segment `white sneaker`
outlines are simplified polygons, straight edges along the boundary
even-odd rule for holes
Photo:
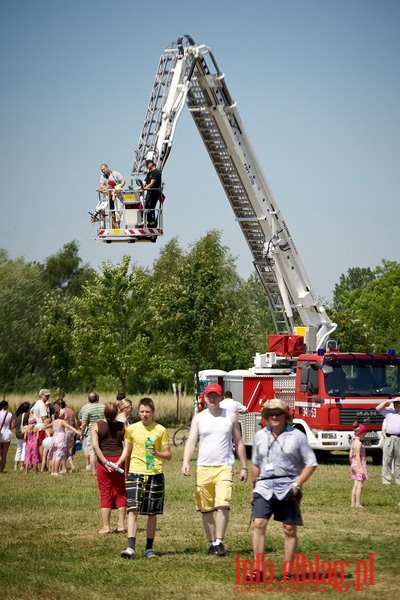
[[[91,465],[86,465],[86,469],[87,471],[91,471]]]
[[[121,558],[127,559],[131,559],[135,558],[135,552],[132,548],[128,547],[126,549],[121,552]]]

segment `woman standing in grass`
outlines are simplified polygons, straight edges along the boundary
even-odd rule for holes
[[[61,398],[56,400],[55,405],[59,408],[60,412],[60,418],[65,420],[67,422],[73,427],[77,427],[78,423],[74,413],[72,409],[67,406],[65,401]],[[70,467],[71,472],[75,472],[75,467],[73,459],[75,452],[75,433],[72,431],[66,431],[67,439],[67,447],[68,463]],[[61,473],[67,473],[67,463],[64,461],[61,465]]]
[[[351,444],[349,456],[350,460],[350,466],[351,476],[354,481],[354,483],[351,495],[351,507],[362,507],[361,502],[361,495],[364,481],[368,479],[365,448],[362,442],[365,438],[368,429],[362,424],[355,423],[356,428],[354,432],[354,436]]]
[[[49,461],[52,461],[51,471],[51,475],[56,476],[60,475],[59,471],[61,463],[66,463],[68,451],[68,441],[66,429],[74,432],[75,434],[80,435],[80,431],[61,418],[59,418],[60,410],[57,406],[55,413],[55,418],[52,424],[53,432],[52,441],[48,456]]]
[[[23,467],[25,455],[25,450],[26,442],[24,434],[24,428],[28,423],[29,413],[29,409],[30,405],[29,402],[24,402],[19,405],[15,414],[15,433],[17,440],[17,449],[15,454],[14,463],[14,470],[17,470],[20,462],[21,464],[21,470],[23,470]]]
[[[0,472],[3,472],[6,464],[7,454],[11,442],[12,434],[11,428],[14,427],[14,419],[11,412],[8,411],[8,402],[4,400],[0,402]]]
[[[97,533],[102,534],[109,534],[111,513],[114,508],[118,510],[118,522],[115,533],[126,533],[125,526],[126,507],[127,503],[124,472],[121,473],[109,464],[116,463],[121,457],[123,450],[123,442],[125,430],[125,424],[117,419],[118,408],[116,402],[110,402],[105,405],[104,412],[104,419],[94,423],[91,430],[92,446],[98,460],[96,472],[97,476],[103,527]]]
[[[130,424],[128,420],[133,408],[132,403],[127,397],[117,402],[118,410],[118,414],[116,420],[124,423],[125,430]]]

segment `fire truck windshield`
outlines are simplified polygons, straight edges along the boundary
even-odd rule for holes
[[[328,356],[324,359],[325,385],[328,396],[334,396],[340,394],[346,396],[372,396],[380,397],[400,395],[400,358],[389,358],[384,355],[364,355],[362,360],[357,360],[356,355],[348,355],[341,356]]]

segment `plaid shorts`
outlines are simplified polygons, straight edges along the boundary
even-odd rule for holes
[[[141,515],[150,515],[163,514],[164,498],[165,493],[164,476],[163,474],[148,475],[129,473],[126,480],[127,508],[127,512],[136,511]]]

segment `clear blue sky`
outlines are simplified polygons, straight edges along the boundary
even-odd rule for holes
[[[95,205],[100,163],[105,162],[129,179],[134,153],[143,122],[159,56],[170,42],[185,33],[211,48],[222,71],[257,154],[317,293],[329,299],[339,276],[351,267],[375,267],[384,259],[399,261],[400,183],[400,3],[396,0],[205,0],[196,3],[185,0],[154,0],[148,4],[132,0],[70,0],[66,2],[51,0],[8,0],[2,4],[1,32],[1,198],[0,244],[11,256],[41,261],[73,239],[79,241],[81,258],[95,267],[108,258],[117,263],[126,252],[139,265],[151,265],[163,245],[175,235],[184,249],[214,227],[223,231],[223,241],[237,258],[238,272],[245,278],[252,272],[251,256],[189,114],[184,113],[178,127],[175,144],[164,173],[166,197],[164,226],[166,235],[155,244],[107,245],[89,239],[94,233],[87,214]]]

